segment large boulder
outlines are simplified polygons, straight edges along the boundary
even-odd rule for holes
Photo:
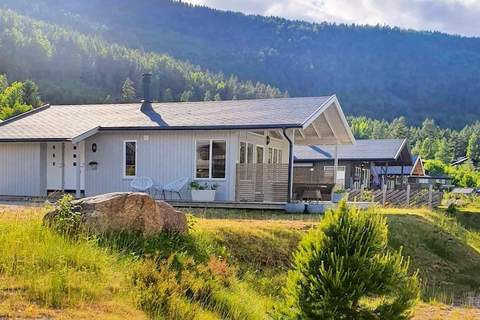
[[[119,192],[95,196],[72,201],[76,211],[80,213],[82,226],[98,232],[120,231],[135,232],[140,232],[146,235],[153,235],[162,232],[169,232],[184,233],[187,229],[187,223],[185,214],[176,210],[166,202],[160,201],[155,201],[152,197],[145,193],[129,192]],[[44,219],[47,223],[54,221],[59,212],[55,210],[46,215]]]

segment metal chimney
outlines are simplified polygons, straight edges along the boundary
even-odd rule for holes
[[[143,97],[142,104],[140,109],[142,112],[154,110],[152,108],[152,100],[150,94],[151,79],[152,75],[151,73],[144,73],[142,77],[143,77]]]

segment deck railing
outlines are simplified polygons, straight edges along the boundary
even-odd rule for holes
[[[236,201],[249,202],[286,202],[288,197],[288,164],[237,164],[236,171]]]

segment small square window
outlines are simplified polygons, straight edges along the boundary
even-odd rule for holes
[[[78,156],[75,154],[73,154],[73,158],[76,158]]]
[[[76,150],[78,148],[75,146],[73,146],[73,150]]]
[[[53,156],[54,159],[55,157],[55,153],[54,152],[52,156]]]
[[[55,166],[55,162],[53,162],[53,166]]]
[[[76,166],[78,164],[75,162],[73,162],[73,166]]]
[[[53,145],[52,148],[53,149],[55,150],[55,145]]]

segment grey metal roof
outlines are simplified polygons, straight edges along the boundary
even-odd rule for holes
[[[38,109],[31,113],[0,123],[0,141],[35,140],[70,140],[96,128],[103,130],[128,130],[191,129],[228,129],[243,128],[247,129],[264,128],[300,127],[334,96],[317,97],[243,100],[202,102],[168,103],[156,103],[152,104],[154,112],[140,112],[140,103],[128,104],[70,105],[55,105]]]
[[[359,140],[357,139],[355,144],[347,145],[338,145],[338,159],[341,160],[395,160],[399,157],[400,153],[405,145],[405,139],[390,139],[368,140]],[[317,145],[313,146],[295,146],[295,160],[300,161],[325,161],[334,159],[335,149],[335,145]]]

